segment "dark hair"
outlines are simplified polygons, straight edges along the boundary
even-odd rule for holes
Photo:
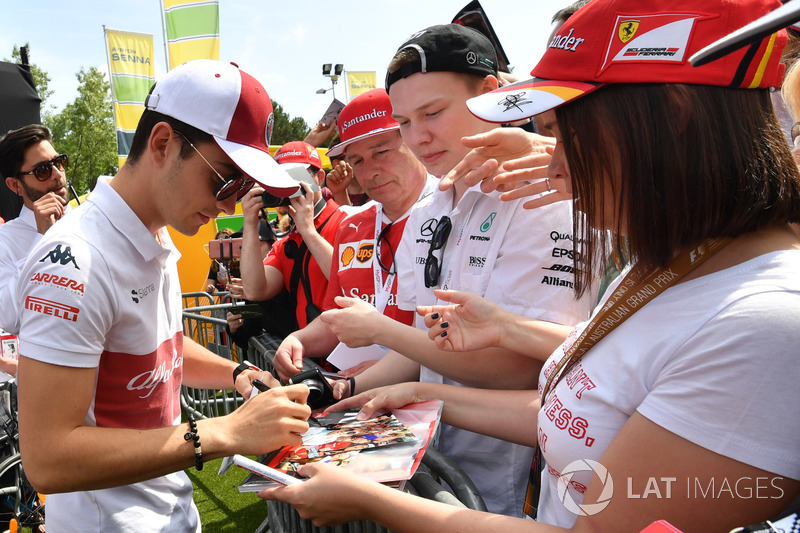
[[[800,221],[800,174],[774,113],[768,91],[681,84],[611,84],[555,110],[576,200],[573,228],[576,238],[576,250],[581,252],[580,272],[576,278],[576,291],[580,295],[602,269],[607,258],[626,251],[637,268],[665,267],[678,250],[697,245],[707,238],[732,237],[768,226]],[[617,227],[609,228],[612,221],[604,220],[604,205],[613,198]],[[593,223],[598,228],[612,229],[616,240],[610,244],[604,232],[588,226]]]
[[[4,178],[9,177],[14,177],[19,174],[24,163],[25,153],[28,148],[43,141],[51,141],[51,134],[47,127],[37,124],[30,124],[17,129],[8,131],[5,135],[0,138],[0,173]]]
[[[151,132],[155,125],[161,122],[165,122],[170,125],[173,129],[179,131],[187,139],[195,145],[213,141],[211,135],[172,117],[163,114],[152,110],[146,109],[143,113],[136,128],[126,163],[135,164],[144,152],[150,137]],[[193,152],[192,148],[186,143],[182,143],[180,154],[181,159],[185,159],[191,156]]]
[[[418,62],[422,59],[419,53],[415,48],[408,47],[402,49],[395,53],[387,68],[387,73],[391,74],[409,64],[413,64]],[[479,74],[473,73],[467,73],[451,72],[457,75],[464,80],[468,88],[477,94],[480,87],[485,77]]]

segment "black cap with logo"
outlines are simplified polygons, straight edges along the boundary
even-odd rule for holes
[[[457,24],[446,24],[433,26],[414,34],[398,48],[397,53],[411,47],[419,53],[419,59],[404,66],[386,75],[385,86],[387,93],[393,83],[418,72],[450,72],[497,76],[497,55],[491,41],[484,35],[475,29]]]

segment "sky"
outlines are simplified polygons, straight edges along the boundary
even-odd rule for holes
[[[385,76],[385,67],[398,47],[414,32],[435,24],[448,23],[469,0],[318,1],[220,0],[220,60],[232,61],[260,81],[274,101],[278,102],[289,115],[303,117],[310,127],[317,123],[330,103],[334,90],[338,100],[345,101],[344,79],[338,82],[332,91],[317,95],[317,89],[331,89],[331,80],[322,75],[322,63],[343,64],[345,71],[376,71],[379,87]],[[77,72],[94,66],[108,72],[103,28],[152,34],[154,39],[156,77],[167,70],[159,0],[0,0],[0,59],[9,59],[14,45],[30,44],[30,61],[48,73],[53,94],[47,101],[57,113],[77,97]],[[544,51],[553,13],[570,4],[572,0],[482,0],[482,5],[507,55],[514,74],[525,80]]]

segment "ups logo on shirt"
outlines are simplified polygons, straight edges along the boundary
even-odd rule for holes
[[[370,242],[371,243],[363,243],[359,246],[358,251],[356,255],[356,259],[361,263],[365,263],[371,260],[374,250],[374,244]]]

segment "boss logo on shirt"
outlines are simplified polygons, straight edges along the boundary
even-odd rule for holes
[[[43,262],[48,259],[54,264],[57,263],[64,265],[72,263],[75,269],[80,269],[71,253],[71,249],[68,245],[62,250],[61,244],[59,244],[44,257],[38,261]]]
[[[70,321],[76,322],[80,309],[72,306],[49,300],[31,296],[27,296],[25,302],[25,309]]]
[[[84,295],[84,284],[67,277],[54,275],[43,273],[36,273],[30,280],[31,283],[44,286],[50,285],[54,285],[65,290],[70,290],[77,294]]]
[[[469,267],[474,267],[483,268],[485,265],[486,257],[482,257],[470,256],[469,259]]]

